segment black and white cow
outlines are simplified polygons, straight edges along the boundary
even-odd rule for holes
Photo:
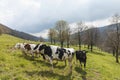
[[[84,63],[84,69],[86,66],[86,62],[87,58],[86,53],[88,52],[84,50],[82,51],[76,51],[76,60],[80,60],[79,61],[82,68],[82,63]]]
[[[53,70],[53,60],[63,61],[68,60],[70,68],[70,73],[72,70],[72,58],[74,51],[74,49],[70,48],[61,48],[57,46],[52,45],[48,46],[44,44],[40,44],[40,46],[39,44],[37,48],[35,48],[36,51],[40,51],[41,53],[42,49],[45,57],[45,59],[49,60],[52,66],[52,72]]]
[[[23,43],[16,43],[15,47],[16,49],[20,49],[23,53],[23,54],[27,55],[28,54],[32,55],[34,58],[34,48],[36,45],[37,44],[33,44]]]
[[[16,43],[15,45],[15,49],[20,49],[24,55],[25,53],[26,55],[26,51],[24,46],[28,43]]]
[[[25,44],[24,46],[25,50],[28,54],[32,55],[33,59],[34,57],[34,49],[36,45],[37,44]]]

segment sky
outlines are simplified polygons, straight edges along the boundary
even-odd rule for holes
[[[109,25],[109,18],[115,14],[118,13],[119,15],[120,11],[120,0],[0,0],[0,23],[1,23],[13,29],[29,33],[36,36],[41,36],[45,38],[49,37],[48,36],[48,29],[54,27],[56,22],[60,20],[64,20],[68,22],[70,25],[74,25],[76,23],[80,21],[84,21],[87,24],[92,24],[98,27],[103,27],[101,26]]]

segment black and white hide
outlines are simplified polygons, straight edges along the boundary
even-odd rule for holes
[[[44,53],[45,59],[49,60],[50,64],[51,62],[52,68],[52,72],[53,70],[53,60],[63,61],[68,60],[70,68],[70,71],[72,71],[72,61],[73,51],[72,53],[69,49],[61,48],[57,46],[52,45],[48,46],[44,44],[40,44],[38,48],[35,49],[40,51],[44,50]]]

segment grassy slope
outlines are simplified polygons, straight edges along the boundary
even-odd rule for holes
[[[90,51],[87,55],[88,57],[87,62],[87,66],[86,70],[82,69],[80,69],[78,61],[75,65],[75,63],[73,63],[73,70],[72,74],[69,74],[69,66],[64,67],[64,62],[57,62],[59,63],[55,65],[54,72],[52,73],[51,74],[50,69],[51,67],[49,63],[42,60],[42,58],[35,58],[35,60],[31,60],[31,57],[28,56],[26,57],[22,55],[21,51],[17,50],[13,50],[11,49],[14,45],[15,43],[20,42],[31,42],[29,41],[25,41],[21,39],[11,36],[7,35],[4,35],[0,36],[0,79],[3,80],[71,80],[80,80],[84,79],[91,80],[120,80],[120,64],[116,64],[115,62],[115,58],[110,54],[105,53],[103,52],[99,52],[97,49],[96,52],[90,53]],[[76,49],[78,48],[73,47]],[[75,62],[75,59],[74,60]]]

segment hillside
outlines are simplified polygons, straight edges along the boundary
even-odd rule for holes
[[[9,34],[13,36],[18,37],[23,39],[36,41],[40,39],[39,38],[31,35],[27,33],[18,31],[16,30],[14,30],[2,24],[0,24],[0,28],[2,31],[2,33],[7,34]]]
[[[27,42],[32,43],[32,42],[18,38],[8,35],[4,34],[0,36],[0,80],[120,80],[120,64],[115,63],[115,58],[110,54],[104,52],[100,52],[97,48],[95,48],[95,52],[92,53],[88,52],[87,55],[87,65],[86,69],[81,69],[79,66],[79,62],[75,63],[73,62],[72,74],[69,74],[69,66],[64,66],[64,62],[58,62],[58,64],[54,65],[54,73],[50,72],[51,65],[47,62],[43,61],[44,60],[40,57],[41,58],[35,58],[35,60],[32,60],[30,56],[23,56],[20,50],[14,50],[12,47],[16,44],[14,43],[21,42]],[[76,49],[77,49],[77,47],[73,47]],[[75,57],[74,60],[72,61],[75,61]]]

